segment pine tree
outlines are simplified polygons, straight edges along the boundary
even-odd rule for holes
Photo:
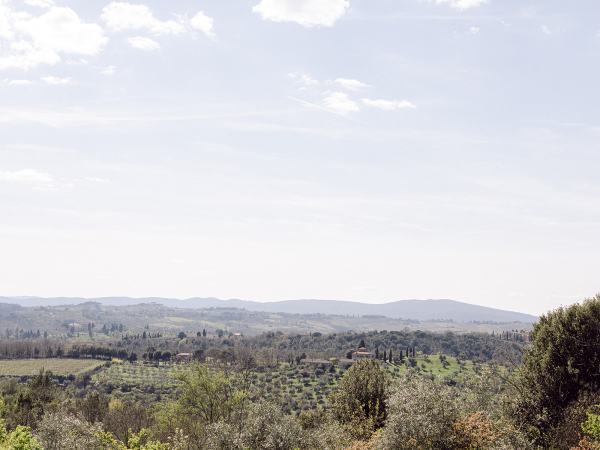
[[[383,361],[387,361],[387,354],[386,350],[384,350],[383,357]]]
[[[388,361],[391,363],[393,363],[392,350],[393,349],[390,349],[388,355]]]

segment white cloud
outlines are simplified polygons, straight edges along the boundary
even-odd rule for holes
[[[339,78],[334,81],[334,82],[343,88],[350,91],[357,91],[371,86],[358,80],[353,79]]]
[[[135,36],[137,37],[132,37],[127,40],[130,46],[134,48],[143,50],[150,51],[156,50],[160,48],[160,44],[152,39],[145,37],[139,36]]]
[[[344,92],[332,92],[327,95],[322,101],[323,106],[327,109],[331,111],[339,114],[344,115],[354,112],[358,112],[360,109],[358,104],[353,100]]]
[[[426,0],[438,4],[444,4],[448,5],[453,8],[461,10],[465,10],[481,6],[487,2],[487,0]]]
[[[73,80],[69,77],[60,77],[50,76],[46,76],[41,78],[41,80],[50,85],[64,85],[69,84]]]
[[[34,68],[40,65],[54,65],[62,60],[63,55],[97,55],[108,41],[101,27],[96,24],[82,22],[76,12],[69,8],[53,6],[47,2],[48,8],[42,15],[33,15],[27,12],[17,11],[8,6],[6,2],[0,1],[0,69],[19,69],[26,70]]]
[[[179,34],[185,32],[186,28],[180,21],[168,20],[163,21],[156,18],[150,8],[145,5],[122,2],[112,2],[103,8],[101,18],[109,30],[116,31],[146,30],[155,34]]]
[[[363,98],[362,103],[366,106],[375,108],[380,109],[386,111],[391,111],[403,109],[414,109],[417,107],[409,101],[405,100],[398,101],[398,100],[371,99],[367,98]]]
[[[52,187],[54,184],[54,178],[49,174],[32,169],[21,169],[23,170],[11,171],[0,171],[0,181],[12,183],[27,184],[42,187]]]
[[[110,66],[107,66],[101,70],[101,74],[110,76],[115,74],[116,72],[117,67],[113,65],[108,65]]]
[[[470,27],[469,32],[474,35],[477,34],[479,34],[480,30],[480,27],[475,26],[471,26],[473,27]]]
[[[313,78],[309,74],[298,72],[294,72],[287,75],[298,84],[304,87],[313,87],[319,85],[319,81]]]
[[[264,20],[270,20],[276,22],[294,22],[306,27],[321,26],[333,26],[338,19],[344,15],[349,6],[349,0],[261,0],[258,4],[253,7],[253,12],[260,14]]]
[[[207,36],[211,38],[216,37],[213,26],[214,26],[214,19],[208,16],[204,12],[200,11],[190,19],[190,26],[193,28],[202,32]]]

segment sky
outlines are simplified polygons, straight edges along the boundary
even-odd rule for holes
[[[357,300],[376,303],[404,299],[446,298],[537,314],[599,293],[600,200],[600,3],[591,0],[427,0],[196,0],[125,2],[90,0],[0,0],[0,295],[217,297],[268,300],[312,298]]]

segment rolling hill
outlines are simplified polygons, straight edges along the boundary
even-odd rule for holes
[[[262,302],[235,299],[225,300],[213,298],[202,298],[178,299],[153,297],[143,298],[117,297],[89,298],[65,297],[44,298],[40,297],[0,297],[0,303],[15,304],[23,306],[45,306],[74,305],[89,302],[96,302],[106,306],[122,306],[149,303],[154,303],[173,308],[200,309],[211,308],[234,308],[257,312],[296,314],[313,314],[359,316],[384,316],[389,318],[424,321],[478,322],[505,323],[519,322],[532,324],[537,321],[537,316],[470,304],[453,300],[403,300],[379,304],[371,304],[362,302],[329,300],[315,300],[311,299]]]

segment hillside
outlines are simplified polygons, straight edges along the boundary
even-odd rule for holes
[[[281,331],[287,333],[304,333],[311,332],[334,333],[352,330],[357,331],[382,330],[403,330],[407,329],[442,332],[448,331],[459,332],[487,332],[530,328],[530,324],[521,322],[492,323],[486,322],[421,321],[392,318],[380,315],[306,314],[254,311],[236,308],[174,308],[155,303],[146,303],[117,306],[98,302],[86,302],[77,304],[50,306],[24,306],[0,303],[0,330],[20,328],[20,329],[47,332],[52,336],[62,335],[73,326],[76,331],[86,333],[88,323],[94,323],[97,329],[115,324],[122,324],[125,330],[132,332],[141,332],[145,329],[171,334],[181,331],[194,334],[201,329],[213,330],[219,329],[251,335],[255,335],[268,331]]]
[[[477,322],[509,323],[513,322],[534,323],[538,318],[532,315],[492,308],[451,300],[403,300],[380,304],[371,304],[362,302],[327,300],[292,300],[269,302],[261,302],[235,299],[225,300],[213,298],[192,298],[183,300],[167,298],[131,298],[127,297],[79,298],[64,297],[54,298],[28,297],[0,297],[0,302],[25,306],[45,306],[74,305],[92,301],[108,306],[122,306],[146,303],[155,303],[172,308],[237,308],[249,311],[294,314],[317,314],[357,316],[378,315],[396,319],[427,321],[444,321],[464,323]]]

